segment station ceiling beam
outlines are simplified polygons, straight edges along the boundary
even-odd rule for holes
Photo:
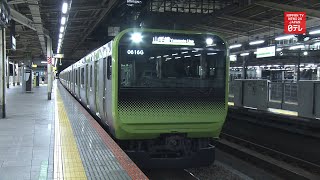
[[[302,7],[298,7],[290,5],[283,4],[277,3],[266,1],[258,1],[254,4],[261,6],[282,11],[305,11],[307,15],[307,16],[316,18],[320,18],[320,11],[313,9],[307,9]]]
[[[268,26],[274,27],[278,29],[283,29],[283,26],[267,23],[259,21],[247,19],[248,18],[241,18],[233,16],[225,15],[221,16],[217,16],[217,18],[222,19],[223,19],[236,22],[251,24],[263,26],[270,27]]]
[[[117,0],[102,0],[104,1],[100,4],[103,6],[107,5],[107,8],[102,11],[97,19],[97,21],[91,26],[86,29],[81,37],[82,37],[80,41],[76,44],[71,53],[72,54],[87,38],[95,29],[100,23],[104,17],[108,14],[115,5],[117,2]]]

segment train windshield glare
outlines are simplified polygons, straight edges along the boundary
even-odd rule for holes
[[[121,70],[120,77],[120,87],[125,88],[153,87],[156,88],[173,88],[177,87],[194,88],[219,87],[224,87],[225,80],[226,54],[224,51],[195,48],[159,47],[148,47],[130,48],[127,46],[123,46],[120,50],[119,61]]]

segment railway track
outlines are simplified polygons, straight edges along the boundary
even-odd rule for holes
[[[281,177],[288,179],[320,179],[320,166],[311,162],[298,158],[276,150],[260,145],[238,137],[228,134],[221,132],[221,140],[217,141],[217,148],[221,150],[229,153],[234,155],[238,157],[249,161]]]
[[[199,180],[199,178],[195,177],[192,173],[185,169],[155,169],[151,170],[143,170],[143,171],[150,180],[188,180]]]

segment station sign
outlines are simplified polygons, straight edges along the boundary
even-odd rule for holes
[[[12,40],[11,38],[12,44],[12,50],[16,50],[16,38],[13,36],[11,36]]]
[[[59,59],[64,58],[64,54],[55,54],[54,53],[53,58],[58,58]]]
[[[194,40],[190,39],[180,39],[172,38],[168,36],[164,37],[166,36],[155,36],[154,38],[153,36],[152,44],[167,45],[180,45],[191,46],[195,46],[195,44]]]
[[[285,12],[284,15],[284,33],[287,34],[305,34],[306,32],[306,12]]]
[[[256,58],[272,57],[275,56],[276,49],[275,46],[269,46],[271,47],[257,48]]]

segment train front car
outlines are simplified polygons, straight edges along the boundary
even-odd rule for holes
[[[218,138],[227,113],[227,73],[228,65],[226,44],[219,36],[212,34],[206,34],[178,31],[148,30],[140,30],[130,29],[119,34],[115,39],[113,44],[114,64],[112,64],[113,90],[113,103],[114,133],[116,138],[123,141],[119,142],[129,155],[139,164],[145,167],[172,167],[176,168],[206,166],[214,162],[214,146],[210,145],[211,138]]]

